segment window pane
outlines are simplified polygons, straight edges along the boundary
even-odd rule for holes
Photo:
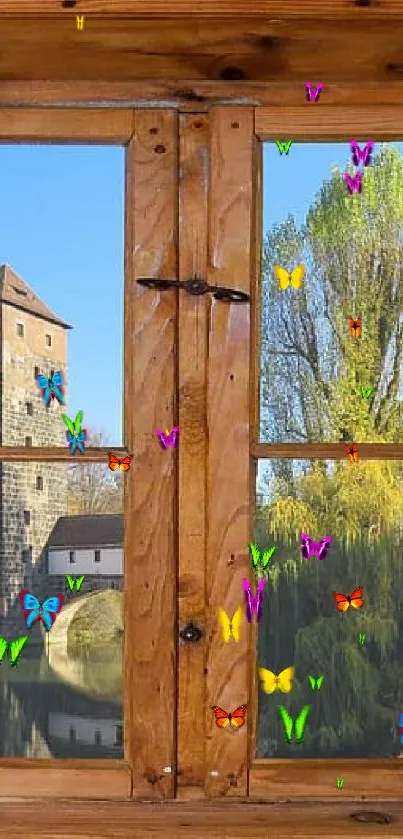
[[[80,409],[84,412],[82,427],[88,431],[87,445],[122,446],[122,382],[124,163],[124,149],[119,147],[34,145],[1,145],[0,166],[3,189],[10,199],[0,209],[1,236],[0,253],[0,306],[2,310],[2,441],[4,446],[23,446],[28,435],[34,446],[66,446],[66,427],[62,419],[63,412],[73,420]],[[49,399],[45,389],[42,397],[37,381],[38,376],[49,378],[52,370],[63,375],[65,404],[59,404],[58,398]],[[26,403],[33,403],[33,414],[26,411]]]
[[[355,440],[369,442],[402,441],[401,416],[403,344],[401,340],[403,261],[403,201],[400,186],[403,182],[403,144],[375,144],[372,164],[362,167],[362,193],[349,194],[342,173],[355,174],[349,141],[337,144],[317,143],[293,143],[288,154],[280,154],[275,142],[264,144],[264,189],[262,284],[260,438],[262,442],[303,442]],[[306,268],[301,287],[295,288],[290,282],[290,273],[300,264]],[[350,334],[350,317],[354,321],[361,317],[362,335]],[[282,275],[274,272],[275,264],[286,270]],[[291,277],[298,285],[298,271]],[[280,289],[281,275],[286,286]]]
[[[258,666],[265,670],[259,684],[258,757],[392,757],[400,754],[399,717],[403,707],[403,462],[293,461],[260,461],[255,528],[255,542],[261,551],[276,546],[270,565],[264,596],[263,616],[259,625]],[[289,745],[278,707],[283,706],[295,721],[306,704],[311,706],[306,723],[303,743],[294,743],[295,727]],[[327,536],[332,538],[326,557],[318,561],[314,552],[307,560],[301,557],[301,532],[317,543]],[[364,603],[361,607],[357,599],[343,612],[338,610],[333,591],[349,597],[361,585]],[[295,667],[290,692],[281,692],[287,685],[286,673],[276,688],[271,673],[277,675],[290,667]],[[310,683],[309,677],[324,679],[319,689]]]
[[[75,465],[36,463],[2,463],[0,467],[0,482],[3,490],[0,571],[0,636],[9,642],[28,635],[16,666],[11,666],[10,647],[4,653],[0,668],[0,757],[123,758],[123,743],[117,740],[116,731],[123,723],[123,529],[122,496],[124,475],[112,473],[106,464],[81,464]],[[34,606],[26,603],[27,616],[23,612],[19,594],[24,588],[41,602],[60,593],[65,600],[50,630],[46,632],[39,622],[28,628],[26,621]],[[40,469],[43,486],[42,493],[36,492],[36,477]],[[94,551],[102,550],[102,562],[94,568]],[[29,541],[24,526],[28,505],[30,513]],[[70,565],[71,553],[76,561]]]

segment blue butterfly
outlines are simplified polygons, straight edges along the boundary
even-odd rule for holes
[[[48,407],[52,398],[56,398],[60,405],[65,405],[64,392],[64,381],[62,371],[56,371],[49,378],[43,374],[39,374],[36,379],[36,382],[41,391],[41,395],[43,399],[45,406]]]
[[[87,440],[87,433],[84,428],[78,435],[74,435],[69,431],[66,432],[66,437],[69,444],[71,454],[75,454],[77,447],[82,454],[84,454],[84,447]]]
[[[21,607],[23,611],[27,628],[29,629],[38,621],[42,622],[47,632],[51,629],[64,603],[64,596],[61,594],[57,594],[45,600],[42,606],[37,598],[27,590],[22,590],[19,595]]]

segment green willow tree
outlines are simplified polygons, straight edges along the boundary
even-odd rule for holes
[[[397,718],[403,707],[403,514],[403,463],[363,461],[352,465],[347,460],[335,463],[271,461],[266,479],[268,503],[257,510],[255,539],[261,549],[277,544],[265,594],[264,613],[259,632],[259,664],[277,672],[294,663],[297,674],[291,695],[260,693],[259,755],[350,756],[386,756],[398,753]],[[403,161],[398,149],[384,147],[363,176],[363,194],[350,196],[338,170],[322,186],[300,231],[291,217],[268,233],[263,252],[262,384],[261,393],[262,438],[269,441],[331,441],[384,442],[400,439],[399,416],[400,374],[403,350],[401,276],[403,237]],[[303,746],[287,745],[275,709],[281,702],[295,715],[305,703],[312,703]],[[278,262],[290,270],[300,261],[308,266],[302,290],[279,291],[272,267]],[[334,539],[326,561],[300,558],[300,533],[305,530],[314,540],[330,534]],[[364,608],[339,614],[331,594],[334,589],[349,595],[358,584],[364,586]],[[349,334],[349,316],[363,318],[362,338],[354,339]],[[321,691],[312,693],[307,675],[326,676]],[[369,400],[361,396],[360,386],[375,388]],[[364,645],[359,644],[359,634],[365,635]]]

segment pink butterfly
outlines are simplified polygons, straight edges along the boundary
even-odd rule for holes
[[[353,195],[354,191],[361,193],[362,189],[362,185],[361,181],[362,177],[362,172],[358,171],[355,176],[351,176],[346,172],[343,173],[343,179],[345,180],[349,193]]]
[[[361,150],[359,145],[355,140],[351,140],[350,145],[352,153],[352,159],[355,166],[358,167],[361,161],[364,166],[368,166],[372,162],[372,158],[371,154],[374,146],[374,141],[370,140],[365,146],[363,150]]]
[[[320,93],[323,88],[323,84],[319,82],[315,89],[309,82],[305,82],[306,94],[306,98],[308,102],[312,101],[316,102],[319,101]]]
[[[246,611],[247,622],[251,623],[253,614],[255,613],[257,622],[260,621],[262,614],[262,606],[263,592],[265,584],[265,581],[262,577],[257,584],[255,597],[252,594],[248,580],[244,577],[243,582],[244,593],[245,597]]]
[[[313,541],[306,533],[301,533],[301,553],[303,558],[308,559],[311,555],[316,555],[317,559],[322,561],[327,555],[329,546],[333,542],[332,537],[327,536],[323,538],[318,542]]]
[[[167,428],[165,433],[160,429],[156,429],[155,433],[158,437],[163,448],[166,449],[169,447],[177,447],[177,442],[179,431],[179,427],[177,426],[172,429],[171,433],[169,433]]]

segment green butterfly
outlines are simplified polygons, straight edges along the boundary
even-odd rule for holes
[[[317,678],[314,677],[309,675],[309,679],[311,687],[313,691],[318,690],[320,690],[324,679],[323,675]]]
[[[312,705],[306,705],[304,706],[294,721],[285,707],[281,705],[278,706],[278,711],[283,724],[285,738],[288,743],[292,742],[293,735],[295,735],[295,742],[298,744],[302,743],[304,738],[304,731],[308,715]]]
[[[287,155],[289,154],[289,151],[293,143],[294,142],[290,140],[283,143],[280,141],[276,141],[276,144],[282,156],[283,152]]]
[[[359,638],[359,644],[362,646],[364,643],[366,638],[366,634],[364,633],[359,633],[358,640]]]
[[[0,663],[2,662],[6,652],[8,651],[9,658],[12,666],[16,666],[23,649],[28,641],[28,636],[23,636],[14,640],[10,642],[6,641],[3,637],[0,636]]]
[[[371,396],[375,389],[375,387],[371,387],[365,388],[361,386],[360,385],[360,389],[362,397],[367,399]]]
[[[251,556],[250,555],[252,570],[257,571],[261,570],[266,571],[273,555],[277,547],[273,547],[268,550],[263,552],[263,556],[255,544],[251,543],[247,543],[249,548]]]
[[[343,788],[345,780],[345,778],[338,778],[337,776],[336,781],[337,788],[339,789],[339,790]]]
[[[85,429],[82,429],[81,425],[83,416],[83,411],[79,410],[76,416],[74,422],[66,415],[62,413],[62,418],[68,429],[66,435],[71,454],[75,454],[77,447],[82,455],[84,453],[84,448],[87,438],[87,433]]]
[[[83,417],[83,410],[77,412],[77,414],[73,422],[67,415],[63,414],[61,415],[64,422],[70,432],[74,436],[78,436],[81,431],[81,425]]]
[[[79,592],[83,582],[85,578],[85,574],[80,577],[75,579],[69,575],[66,575],[67,582],[69,587],[69,591],[73,591],[75,587],[78,593]]]

